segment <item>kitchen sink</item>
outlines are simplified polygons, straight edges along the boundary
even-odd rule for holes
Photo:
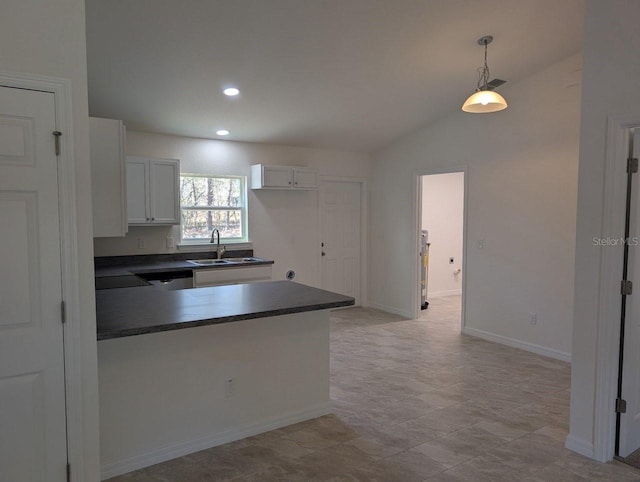
[[[187,262],[200,266],[209,266],[214,265],[229,264],[229,261],[224,259],[200,259],[198,260],[187,260]]]
[[[187,262],[191,263],[198,266],[207,266],[222,265],[244,263],[255,263],[264,262],[265,260],[261,258],[249,257],[240,257],[238,258],[210,259],[205,259],[187,260]]]
[[[232,263],[238,263],[257,262],[261,262],[264,260],[260,258],[250,257],[244,257],[242,258],[224,258],[224,260],[226,260]]]

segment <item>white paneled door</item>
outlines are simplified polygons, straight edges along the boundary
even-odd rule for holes
[[[331,291],[353,297],[356,305],[360,305],[361,284],[361,182],[322,181],[320,185],[321,246],[321,256],[322,288]]]
[[[58,172],[54,138],[55,124],[55,101],[53,93],[0,87],[0,224],[2,235],[0,246],[0,264],[2,271],[0,286],[0,481],[66,481],[67,455],[63,331],[61,312],[61,265],[58,199]]]
[[[624,359],[622,373],[622,399],[627,402],[626,413],[620,414],[620,440],[619,455],[625,457],[640,448],[640,293],[638,289],[640,285],[640,246],[636,246],[636,242],[640,233],[640,197],[638,193],[640,186],[640,174],[633,174],[630,209],[628,273],[626,277],[634,283],[634,293],[626,297],[626,309],[624,339]],[[636,129],[635,136],[633,157],[638,158],[640,154],[640,129]]]

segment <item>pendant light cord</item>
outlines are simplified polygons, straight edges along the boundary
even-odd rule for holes
[[[488,42],[485,40],[483,43],[485,48],[484,55],[484,66],[478,69],[479,76],[478,81],[477,90],[479,91],[488,89],[488,83],[490,75],[487,60],[487,50]]]

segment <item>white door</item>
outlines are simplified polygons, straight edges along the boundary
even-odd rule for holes
[[[620,437],[620,445],[619,456],[626,457],[640,447],[640,290],[640,246],[634,246],[636,237],[640,235],[640,209],[638,191],[640,187],[640,174],[635,174],[633,178],[630,219],[630,237],[628,271],[627,279],[632,280],[634,284],[634,293],[626,298],[626,313],[622,391],[622,397],[627,403],[626,413],[621,414]],[[640,134],[636,129],[634,157],[638,157],[640,153],[638,134]]]
[[[357,182],[346,182],[322,181],[320,187],[321,233],[321,258],[322,288],[331,291],[353,297],[356,305],[360,305],[361,285],[360,275],[361,267],[361,184]]]
[[[2,271],[0,292],[0,481],[65,481],[67,463],[63,330],[61,319],[61,269],[57,178],[58,174],[54,143],[55,119],[54,94],[42,92],[0,87],[0,224],[2,232],[0,247],[0,264]]]

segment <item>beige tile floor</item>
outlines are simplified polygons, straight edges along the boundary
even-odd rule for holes
[[[640,481],[640,471],[617,462],[600,464],[573,453],[563,447],[567,435],[570,375],[569,364],[460,334],[460,297],[434,299],[419,320],[408,320],[371,309],[355,308],[333,312],[331,324],[331,393],[333,414],[196,453],[115,478],[111,482],[204,481],[492,481]]]

